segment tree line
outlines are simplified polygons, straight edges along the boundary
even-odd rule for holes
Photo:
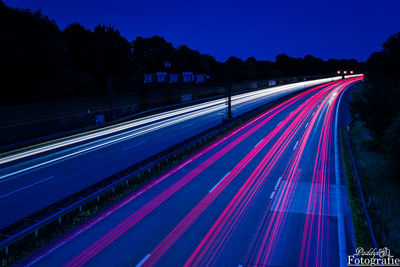
[[[11,105],[44,101],[63,98],[70,98],[106,94],[106,77],[113,77],[114,81],[122,80],[131,82],[133,91],[143,78],[143,74],[164,71],[171,73],[179,73],[185,71],[208,74],[213,79],[229,76],[235,81],[274,78],[307,75],[315,75],[335,73],[337,69],[350,68],[358,70],[363,69],[363,64],[354,60],[339,60],[331,59],[327,61],[308,55],[303,58],[295,58],[282,54],[277,56],[275,61],[257,60],[252,56],[245,60],[230,56],[225,62],[218,62],[214,57],[207,54],[203,54],[184,45],[176,48],[162,37],[156,36],[148,38],[139,37],[129,42],[118,30],[111,26],[98,25],[92,30],[86,28],[78,23],[71,24],[61,31],[55,21],[38,11],[8,7],[0,0],[0,81],[2,90],[1,105]]]
[[[387,152],[396,162],[400,162],[400,31],[390,37],[382,46],[382,51],[376,52],[370,56],[365,65],[365,84],[360,91],[354,92],[351,105],[353,116],[358,119],[364,122],[366,126],[374,132],[375,142],[375,147],[383,152]]]

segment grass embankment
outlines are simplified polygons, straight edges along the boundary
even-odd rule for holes
[[[378,247],[388,247],[395,256],[400,255],[400,210],[399,206],[400,200],[400,181],[398,173],[398,168],[384,152],[379,147],[373,135],[360,121],[354,121],[350,126],[350,133],[349,137],[356,165],[359,175],[362,189]],[[349,153],[348,144],[346,137],[345,129],[342,129],[341,134],[344,164],[352,214],[357,246],[361,246],[365,248],[369,248],[373,247],[370,239],[356,178]]]

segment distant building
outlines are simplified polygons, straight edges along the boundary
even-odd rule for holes
[[[169,74],[169,83],[178,83],[179,81],[179,74]]]
[[[269,86],[273,86],[276,85],[276,80],[269,80],[268,83]]]
[[[195,77],[196,83],[204,83],[206,80],[206,74],[195,74]]]
[[[190,83],[194,81],[194,79],[193,72],[182,72],[182,82],[186,83]]]
[[[169,74],[166,72],[157,72],[154,74],[144,74],[144,82],[145,84],[156,83],[171,83],[169,84],[176,83],[205,83],[207,79],[211,78],[208,75],[204,74],[193,74],[193,72],[183,72],[180,74]]]
[[[157,83],[163,83],[167,82],[167,78],[168,78],[167,72],[156,72]]]
[[[153,83],[154,81],[154,74],[144,74],[144,83]]]

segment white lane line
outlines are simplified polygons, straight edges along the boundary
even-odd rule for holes
[[[275,191],[273,191],[270,196],[271,201],[274,196],[275,194]]]
[[[147,254],[136,266],[136,267],[140,267],[151,255],[152,254]]]
[[[195,123],[191,123],[187,124],[178,128],[182,129],[193,125]]]
[[[56,176],[50,176],[50,177],[40,180],[34,183],[24,187],[18,189],[8,193],[0,196],[0,199],[8,196],[18,192],[26,189],[36,185],[44,182],[54,178]]]
[[[210,193],[225,179],[229,174],[231,172],[229,172],[221,179],[220,180],[209,192]]]
[[[279,126],[282,122],[281,120],[276,126]]]
[[[339,142],[338,141],[338,116],[340,103],[343,95],[343,92],[342,92],[337,102],[335,118],[334,137],[334,143],[335,165],[335,172],[336,180],[335,178],[336,186],[336,198],[338,229],[338,243],[339,261],[340,267],[345,267],[347,263],[346,258],[347,260],[347,253],[346,240],[342,207],[342,201],[341,190],[339,190],[340,180],[340,173],[338,149]]]
[[[254,147],[254,148],[258,146],[264,139],[263,139],[259,141]]]
[[[290,112],[289,115],[291,115],[294,111],[294,110]]]
[[[282,177],[279,177],[279,178],[274,188],[275,192],[277,190],[282,179]]]
[[[307,122],[307,125],[306,123],[305,128],[309,125],[309,122]]]
[[[142,141],[142,142],[135,144],[134,145],[123,148],[122,151],[125,151],[131,149],[140,145],[146,143],[146,141]]]
[[[293,148],[294,151],[297,146],[298,142],[298,140]]]
[[[315,114],[315,110],[312,114],[313,116]]]

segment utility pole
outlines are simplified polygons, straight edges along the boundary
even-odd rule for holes
[[[227,120],[231,120],[232,118],[231,103],[232,85],[231,77],[230,76],[226,76],[225,82],[225,86],[227,95]]]
[[[114,119],[116,118],[115,101],[115,92],[113,86],[113,80],[111,76],[107,76],[109,77],[106,77],[107,88],[108,94],[108,100],[110,107],[112,111],[112,118]]]

